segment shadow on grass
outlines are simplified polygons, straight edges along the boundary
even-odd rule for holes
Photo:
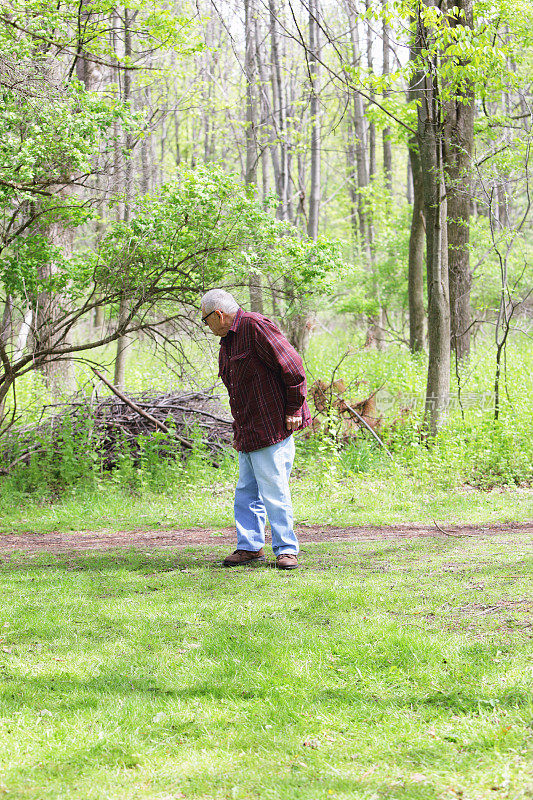
[[[232,797],[237,785],[252,792],[254,797],[293,798],[300,800],[316,800],[317,796],[325,797],[390,798],[397,800],[435,800],[442,797],[442,788],[429,777],[421,783],[419,778],[411,779],[409,775],[395,781],[369,777],[332,775],[329,768],[312,768],[297,761],[289,765],[266,765],[264,752],[252,770],[247,763],[239,763],[230,755],[226,755],[224,765],[220,767],[221,753],[214,738],[207,747],[202,747],[202,756],[195,768],[189,767],[188,775],[171,780],[177,791],[176,797],[201,796],[217,796]],[[147,757],[134,751],[126,745],[102,742],[85,748],[79,748],[62,757],[42,760],[18,770],[14,797],[25,796],[17,794],[25,785],[34,788],[36,775],[52,789],[84,778],[85,783],[102,779],[102,773],[116,773],[117,769],[132,771],[132,777],[128,781],[143,780],[144,766],[148,767],[153,777],[154,768]],[[174,737],[171,745],[167,739],[163,740],[170,765],[174,759],[179,762],[183,750],[189,756],[190,746],[186,740]],[[109,798],[123,796],[110,788]],[[346,772],[356,771],[347,764]],[[388,756],[384,753],[385,763]]]
[[[18,552],[4,558],[0,564],[0,575],[7,576],[14,573],[27,573],[45,571],[59,571],[70,572],[83,571],[90,572],[121,571],[148,573],[163,573],[175,570],[205,569],[210,570],[222,568],[222,561],[226,553],[213,552],[213,549],[191,548],[176,550],[150,551],[146,548],[142,549],[132,548],[113,551],[104,551],[78,552],[54,554],[49,553],[27,554]]]
[[[214,545],[193,547],[152,549],[148,546],[138,546],[113,550],[74,551],[57,553],[50,551],[28,553],[21,551],[5,554],[0,561],[0,575],[8,575],[16,572],[51,571],[97,571],[118,570],[146,572],[147,568],[162,573],[174,570],[195,569],[220,569],[224,558],[233,549]],[[355,549],[352,542],[317,542],[301,545],[300,572],[308,570],[322,571],[339,567],[349,567],[370,569],[376,561],[376,571],[381,572],[397,557],[401,557],[403,570],[411,565],[418,570],[420,553],[428,550],[427,539],[422,542],[406,540],[398,543],[385,542],[366,550]],[[431,550],[438,549],[437,555],[441,555],[459,547],[449,540],[432,545]],[[225,570],[236,573],[262,567],[247,565]],[[268,566],[272,566],[274,560],[269,541],[266,546]]]
[[[240,763],[240,774],[235,772],[237,755],[227,753],[227,736],[223,727],[206,730],[201,720],[183,719],[183,713],[169,706],[165,722],[153,722],[152,714],[161,704],[172,700],[191,701],[211,701],[226,708],[228,703],[245,706],[249,718],[254,719],[254,708],[260,709],[257,731],[244,735],[258,736],[264,721],[265,698],[270,699],[271,721],[292,731],[288,750],[296,758],[292,764],[281,764],[269,773],[269,797],[315,798],[320,789],[337,795],[371,791],[404,800],[433,800],[442,790],[429,777],[427,781],[413,780],[408,776],[391,781],[355,774],[348,753],[340,754],[335,761],[335,776],[327,767],[303,763],[313,756],[300,750],[301,722],[312,712],[327,713],[329,702],[337,708],[374,705],[373,713],[381,723],[394,719],[404,711],[411,715],[431,706],[436,711],[432,718],[480,712],[480,699],[465,692],[419,696],[415,694],[392,700],[352,689],[347,693],[302,692],[298,707],[283,705],[275,690],[268,686],[245,690],[227,670],[218,669],[212,679],[181,686],[166,685],[149,676],[137,678],[110,670],[95,678],[83,680],[61,675],[56,687],[57,703],[50,697],[50,677],[21,677],[11,703],[4,694],[4,713],[21,711],[21,706],[39,710],[41,696],[46,696],[50,725],[55,713],[76,712],[98,708],[104,711],[112,696],[129,701],[133,695],[140,699],[139,709],[146,716],[135,721],[141,737],[146,736],[152,749],[159,742],[171,759],[180,759],[182,750],[190,756],[191,748],[202,754],[206,767],[204,773],[200,765],[182,781],[184,790],[205,790],[207,780],[212,790],[228,788],[242,781],[250,783],[246,763]],[[51,758],[41,753],[35,756],[36,766],[24,765],[18,772],[18,780],[30,782],[37,773],[50,781],[60,780],[62,785],[78,777],[109,770],[142,768],[147,759],[126,736],[123,742],[120,738],[106,738]],[[486,752],[486,743],[474,741],[464,742],[450,735],[446,741],[432,740],[422,747],[413,748],[409,741],[398,743],[393,759],[396,764],[404,763],[408,774],[431,763],[431,769],[452,769],[458,752],[463,752],[466,744],[471,757],[478,760]],[[503,708],[514,708],[530,701],[526,693],[516,691],[502,696],[497,703]],[[389,742],[375,748],[375,764],[387,764],[391,756]],[[226,769],[213,765],[225,752],[227,760]],[[269,758],[274,760],[279,743],[272,741]],[[261,749],[263,762],[267,743]],[[152,712],[150,702],[156,700]]]
[[[531,703],[531,693],[519,687],[507,688],[499,693],[495,691],[488,697],[460,690],[427,693],[399,690],[397,696],[380,696],[375,689],[371,692],[365,687],[350,683],[338,688],[304,687],[293,692],[291,702],[286,704],[286,689],[273,687],[270,681],[251,686],[248,679],[238,677],[233,664],[211,666],[211,672],[201,680],[186,680],[181,673],[173,682],[149,673],[146,665],[136,668],[144,674],[136,677],[117,668],[101,671],[98,675],[85,678],[74,676],[66,672],[48,672],[32,677],[3,665],[0,671],[1,687],[0,704],[6,714],[28,709],[40,710],[45,699],[48,710],[61,712],[105,706],[111,697],[129,699],[133,697],[170,700],[194,700],[199,699],[240,703],[271,698],[277,704],[281,703],[287,718],[300,719],[302,707],[339,708],[347,707],[370,708],[373,714],[395,715],[403,710],[425,713],[431,709],[433,718],[443,716],[484,714],[492,709],[507,710],[529,707]],[[252,652],[251,657],[257,656],[257,652]]]

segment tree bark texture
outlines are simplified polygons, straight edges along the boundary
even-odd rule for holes
[[[321,139],[321,126],[319,102],[320,82],[319,60],[320,56],[320,44],[319,39],[320,31],[318,23],[318,5],[317,0],[309,0],[309,52],[308,57],[309,65],[311,132],[310,137],[310,175],[309,204],[307,234],[313,241],[317,240],[318,232],[321,188],[321,155],[320,151]]]
[[[245,182],[247,186],[257,187],[257,143],[256,120],[256,100],[255,93],[256,73],[255,66],[254,15],[253,0],[245,0],[244,4],[245,16],[245,49],[244,68],[246,88],[246,109],[245,132],[246,154]],[[252,312],[263,313],[262,283],[260,274],[252,270],[249,276],[249,285],[250,307]]]
[[[61,343],[68,344],[68,331],[60,324],[68,309],[69,301],[53,292],[43,291],[37,296],[34,310],[32,328],[33,351],[47,387],[54,395],[72,391],[74,376],[72,359],[68,356],[61,360],[49,358],[45,352]],[[72,249],[72,234],[59,222],[53,222],[42,230],[51,247],[67,253]],[[41,267],[40,274],[45,281],[51,279],[57,271],[57,264],[53,259]]]
[[[369,180],[376,174],[376,130],[374,121],[368,122],[368,147],[369,151],[368,155],[369,175]],[[371,23],[367,20],[366,25],[366,49],[367,67],[369,75],[372,75],[374,71],[373,58],[373,32]],[[367,13],[371,13],[371,0],[365,0],[365,8]],[[375,96],[372,87],[369,92],[370,96],[370,103],[372,103]]]
[[[74,384],[74,370],[71,356],[66,356],[61,360],[50,358],[47,352],[60,342],[67,344],[70,331],[62,325],[62,320],[70,305],[70,300],[60,293],[45,289],[32,298],[33,314],[31,321],[31,343],[36,365],[40,372],[48,389],[56,396],[72,391]],[[67,256],[72,252],[73,244],[72,229],[66,227],[60,219],[53,219],[44,215],[38,227],[39,232],[47,242],[50,249],[49,258],[39,266],[40,277],[45,281],[52,279],[58,270],[57,259],[53,256],[54,250]],[[49,61],[47,67],[51,81],[70,81],[70,75],[65,74],[65,64],[58,60]],[[65,185],[56,193],[64,199],[77,191],[74,187]],[[82,55],[82,48],[78,53],[78,64]],[[88,69],[85,76],[92,74],[92,70]]]
[[[269,0],[270,33],[271,45],[271,77],[273,104],[273,118],[279,149],[279,157],[272,160],[276,183],[276,191],[278,198],[278,206],[277,215],[279,219],[290,219],[289,184],[289,157],[286,127],[286,106],[283,87],[281,68],[281,58],[278,29],[277,14],[275,0]]]
[[[416,140],[410,143],[409,157],[412,168],[413,184],[413,200],[409,244],[408,282],[410,347],[411,352],[423,351],[424,347],[425,312],[423,290],[424,255],[425,233],[424,202],[424,191],[420,161]]]
[[[131,203],[134,191],[133,176],[133,162],[129,152],[125,156],[124,171],[124,190],[123,219],[126,223],[130,220],[131,212]],[[117,346],[114,367],[114,383],[120,389],[125,389],[125,370],[128,341],[126,336],[120,336],[117,340]],[[132,47],[132,40],[130,27],[131,11],[125,7],[124,12],[124,54],[126,58],[131,57]],[[123,326],[128,315],[128,302],[123,294],[120,299],[117,324],[120,330]],[[125,70],[123,81],[123,98],[128,104],[132,98],[131,74],[130,70]],[[132,144],[131,138],[128,134],[125,139],[126,150],[130,151]]]
[[[425,236],[424,199],[424,188],[418,141],[416,136],[411,136],[408,143],[408,177],[411,181],[412,199],[412,213],[409,243],[408,283],[410,346],[411,352],[423,351],[424,347],[425,312],[423,290],[424,254]],[[415,101],[419,97],[423,76],[421,72],[415,72],[411,78],[407,94],[408,101]],[[415,58],[415,51],[411,48],[411,59]]]
[[[349,127],[349,131],[354,133],[354,144],[353,151],[355,158],[357,186],[353,187],[353,181],[350,182],[350,188],[354,190],[352,196],[357,198],[357,214],[359,229],[360,244],[369,265],[370,261],[369,242],[368,236],[366,213],[363,194],[357,190],[368,186],[369,176],[367,138],[363,99],[360,93],[354,88],[350,89],[352,104],[352,123]],[[360,65],[361,55],[358,32],[358,23],[356,13],[351,0],[347,0],[345,5],[350,33],[351,54],[352,68],[357,69]],[[351,149],[350,147],[347,155],[350,160]]]
[[[5,299],[1,322],[0,323],[0,343],[6,347],[11,340],[12,335],[13,319],[12,320],[13,312],[13,301],[11,295],[8,294]]]
[[[471,315],[470,298],[472,279],[470,264],[469,239],[472,189],[471,171],[474,142],[474,95],[472,87],[466,86],[461,91],[461,100],[456,97],[444,104],[444,143],[443,147],[448,214],[448,246],[451,329],[451,345],[459,359],[469,356],[471,336]],[[473,0],[450,0],[450,5],[456,5],[463,15],[451,18],[452,24],[473,27]]]
[[[420,99],[417,111],[417,136],[423,180],[426,229],[426,248],[428,303],[428,329],[429,357],[425,409],[426,426],[430,436],[435,436],[446,417],[449,401],[450,379],[450,325],[447,232],[447,211],[444,181],[441,108],[437,74],[437,63],[428,55],[422,80],[417,89]],[[422,48],[426,49],[430,35],[419,13],[417,20],[415,51],[418,56]]]
[[[383,165],[385,184],[390,196],[392,197],[393,188],[392,181],[392,155],[391,132],[390,126],[386,126],[383,130],[382,134],[383,152]],[[382,26],[383,48],[383,60],[382,73],[386,81],[390,71],[390,26],[387,17],[387,0],[383,0],[383,22]],[[386,100],[390,95],[388,88],[384,88],[383,93],[383,99]]]

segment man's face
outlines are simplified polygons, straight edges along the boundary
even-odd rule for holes
[[[211,312],[206,312],[202,306],[201,314],[204,324],[208,326],[213,334],[220,337],[224,337],[227,333],[232,323],[232,318],[225,313],[217,309]]]

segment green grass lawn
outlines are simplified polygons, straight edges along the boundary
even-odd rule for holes
[[[466,487],[448,487],[421,483],[399,472],[395,479],[381,477],[377,474],[349,477],[340,475],[331,480],[317,481],[315,474],[302,475],[291,481],[296,522],[341,525],[393,525],[397,523],[419,523],[431,524],[434,520],[452,523],[522,522],[533,518],[533,489],[525,487],[499,487],[489,491],[479,491]],[[7,497],[2,504],[0,532],[44,532],[78,530],[130,530],[136,528],[156,529],[198,527],[221,527],[234,525],[233,504],[236,477],[219,476],[219,480],[179,481],[162,491],[147,489],[132,491],[106,483],[97,490],[68,492],[57,499],[49,498]]]
[[[221,569],[222,551],[132,551],[110,554],[13,556],[1,565],[0,797],[73,800],[212,798],[407,800],[504,799],[533,798],[533,680],[531,542],[510,533],[485,538],[405,540],[305,546],[300,572],[285,573],[265,568]]]
[[[533,487],[505,485],[482,491],[461,482],[446,463],[431,469],[423,464],[419,472],[400,464],[392,464],[379,453],[353,450],[352,457],[369,458],[369,464],[353,465],[344,453],[321,452],[309,453],[298,441],[296,459],[291,482],[296,521],[301,522],[340,525],[358,525],[447,522],[454,523],[520,522],[533,518]],[[127,474],[105,475],[87,486],[79,485],[63,491],[59,496],[50,495],[47,486],[43,495],[16,492],[11,484],[0,482],[0,532],[35,532],[147,528],[219,527],[233,525],[233,500],[238,471],[237,461],[228,456],[219,470],[195,455],[184,464],[160,462],[155,478],[129,465]]]

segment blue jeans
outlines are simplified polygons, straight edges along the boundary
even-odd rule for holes
[[[287,553],[296,554],[300,551],[293,527],[293,514],[291,497],[289,487],[289,478],[294,460],[295,448],[293,436],[291,434],[287,439],[265,448],[248,453],[239,452],[239,479],[236,487],[234,508],[237,533],[237,549],[252,551],[259,551],[265,543],[265,525],[267,516],[271,526],[273,551],[276,556]]]

